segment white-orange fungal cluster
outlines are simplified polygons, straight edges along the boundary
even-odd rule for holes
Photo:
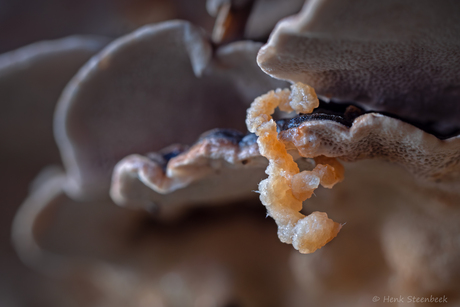
[[[278,236],[282,242],[291,244],[302,253],[312,253],[333,239],[340,232],[341,225],[329,219],[326,213],[314,212],[307,216],[300,213],[303,201],[311,197],[314,191],[320,184],[329,189],[336,183],[342,181],[344,169],[341,164],[333,158],[319,157],[315,159],[316,165],[312,171],[300,171],[292,156],[288,153],[284,144],[279,140],[276,123],[271,117],[276,107],[285,112],[310,113],[320,104],[312,87],[297,82],[288,89],[272,91],[257,98],[248,109],[246,123],[249,131],[255,133],[258,137],[259,152],[269,160],[269,165],[266,171],[268,178],[260,182],[259,189],[261,202],[267,207],[268,214],[274,219],[278,226]]]

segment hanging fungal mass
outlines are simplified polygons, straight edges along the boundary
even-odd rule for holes
[[[315,159],[316,165],[312,171],[300,171],[292,156],[288,153],[284,144],[279,140],[276,123],[271,116],[277,106],[283,112],[311,113],[319,104],[316,94],[310,86],[297,82],[288,89],[272,91],[255,99],[247,113],[246,123],[249,131],[255,133],[258,137],[259,152],[270,161],[266,171],[269,177],[259,183],[260,200],[267,208],[268,214],[274,219],[278,226],[278,236],[282,242],[291,244],[302,253],[311,253],[322,247],[336,236],[341,229],[341,225],[329,219],[326,213],[320,212],[314,212],[309,215],[305,216],[299,212],[302,208],[302,202],[312,196],[314,191],[320,184],[324,187],[331,188],[337,183],[343,180],[344,167],[334,158],[320,157]]]

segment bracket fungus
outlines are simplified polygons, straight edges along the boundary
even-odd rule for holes
[[[63,187],[66,174],[61,170],[42,179],[23,204],[13,224],[13,238],[18,252],[22,259],[32,267],[61,280],[70,287],[78,284],[80,289],[71,295],[75,303],[87,306],[113,306],[140,305],[144,303],[172,306],[194,306],[198,302],[203,306],[223,306],[237,302],[245,305],[266,306],[272,303],[282,305],[285,300],[284,290],[290,281],[288,263],[289,249],[278,248],[278,241],[271,235],[272,225],[263,219],[258,218],[262,212],[255,206],[248,206],[244,203],[198,212],[171,224],[152,220],[148,213],[120,208],[109,201],[77,202],[66,196]],[[256,241],[258,246],[245,253],[238,252],[252,245]],[[277,272],[266,271],[266,266],[279,266]],[[226,241],[224,245],[214,243],[221,240]],[[259,260],[270,253],[266,261]],[[264,281],[258,280],[263,275]]]
[[[106,198],[109,191],[100,188],[109,186],[110,174],[115,163],[127,153],[142,152],[143,148],[158,149],[172,141],[187,140],[196,137],[195,131],[201,131],[218,125],[242,127],[243,123],[235,124],[238,111],[232,106],[226,111],[219,101],[230,101],[241,104],[240,115],[244,114],[248,101],[267,89],[284,83],[272,79],[261,73],[254,61],[255,55],[261,45],[253,42],[238,42],[213,50],[203,31],[186,22],[176,21],[144,28],[111,44],[84,66],[65,90],[58,106],[55,132],[70,179],[67,183],[75,177],[81,179],[87,189],[94,188],[96,197]],[[76,53],[71,48],[78,38],[62,41],[63,48],[69,48],[71,56]],[[53,54],[59,55],[60,44],[54,43],[51,49]],[[38,57],[40,65],[47,64],[47,57]],[[11,56],[5,55],[6,61],[11,66]],[[179,77],[181,81],[180,91],[176,91]],[[38,46],[43,50],[49,50],[43,43]],[[90,48],[102,47],[104,45],[95,43]],[[55,56],[49,59],[59,62],[60,57]],[[151,57],[151,50],[156,50],[156,57]],[[113,83],[120,83],[124,86],[113,87]],[[73,56],[72,61],[77,62],[79,56]],[[131,97],[132,91],[137,93],[138,97]],[[139,55],[139,62],[131,61]],[[182,107],[182,112],[174,112]],[[209,121],[201,121],[204,116]],[[83,198],[89,195],[76,195]],[[6,81],[11,82],[11,76]]]
[[[266,165],[265,159],[260,156],[255,139],[251,134],[245,137],[240,133],[233,131],[216,129],[207,133],[202,137],[189,149],[182,146],[171,146],[156,153],[150,153],[145,156],[137,155],[131,155],[121,160],[114,169],[110,194],[113,200],[119,205],[136,208],[145,208],[160,216],[173,216],[179,214],[182,207],[188,207],[192,204],[215,204],[247,199],[255,196],[252,191],[263,176],[263,170]]]
[[[114,168],[110,193],[112,200],[119,205],[134,208],[143,208],[162,218],[171,218],[179,215],[194,206],[217,205],[255,198],[256,194],[257,184],[264,176],[264,170],[267,165],[267,160],[260,155],[255,134],[244,135],[237,131],[225,129],[214,129],[203,134],[198,141],[189,148],[185,146],[176,145],[170,146],[158,152],[142,155],[136,154],[130,155],[120,161]],[[303,169],[312,169],[312,162],[297,156],[296,163]]]
[[[376,3],[365,1],[316,0],[307,1],[300,14],[281,21],[273,32],[268,42],[259,52],[258,62],[262,69],[272,76],[293,82],[302,82],[313,87],[320,96],[337,101],[351,101],[359,103],[368,110],[388,112],[407,119],[433,126],[440,134],[449,134],[458,132],[459,128],[458,116],[460,109],[458,102],[460,95],[460,84],[458,51],[460,47],[458,15],[460,11],[460,7],[456,1],[446,1],[441,4],[435,1],[405,1],[389,0]]]
[[[243,117],[249,101],[280,82],[272,79],[262,73],[253,60],[261,44],[250,42],[237,42],[213,51],[211,45],[203,31],[184,21],[172,21],[142,28],[112,43],[83,67],[65,89],[57,107],[55,125],[55,133],[68,177],[66,189],[73,197],[82,199],[105,198],[110,185],[110,175],[115,164],[129,154],[155,151],[174,143],[191,143],[201,132],[217,127],[244,128],[238,120]]]
[[[41,176],[17,215],[13,227],[14,243],[19,254],[29,265],[75,285],[86,286],[85,291],[76,290],[77,302],[86,306],[225,306],[235,304],[245,306],[384,306],[387,302],[371,300],[386,295],[447,296],[450,304],[460,304],[460,192],[459,89],[460,42],[459,3],[452,1],[407,0],[369,1],[307,0],[299,14],[280,20],[265,45],[248,41],[227,42],[249,36],[251,18],[257,18],[257,5],[275,7],[283,1],[232,1],[208,0],[208,10],[218,16],[213,43],[205,31],[183,20],[146,26],[111,43],[82,67],[64,90],[55,113],[55,135],[66,171]],[[276,221],[279,240],[273,237],[275,224],[263,218],[263,210]],[[273,20],[268,14],[260,33],[265,32]],[[234,36],[224,28],[229,21],[238,33]],[[256,189],[265,208],[256,205]],[[276,109],[289,114],[280,119]],[[297,1],[292,0],[289,8],[294,11]],[[271,10],[275,17],[284,12]],[[279,241],[292,244],[297,251]]]

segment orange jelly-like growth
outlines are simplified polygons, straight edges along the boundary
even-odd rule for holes
[[[284,143],[279,141],[276,124],[270,115],[274,113],[276,107],[285,112],[310,113],[320,104],[314,90],[309,86],[297,82],[288,89],[272,91],[255,99],[248,110],[246,122],[249,131],[255,133],[258,137],[259,152],[269,160],[269,165],[266,171],[269,177],[259,183],[260,200],[267,208],[268,214],[274,219],[278,226],[278,236],[282,242],[291,244],[302,253],[312,253],[333,239],[340,232],[341,225],[328,218],[326,213],[314,212],[307,216],[300,213],[303,201],[311,197],[314,191],[320,184],[329,189],[335,184],[343,180],[344,168],[335,158],[315,157],[316,165],[312,171],[300,171],[292,156],[287,151]]]

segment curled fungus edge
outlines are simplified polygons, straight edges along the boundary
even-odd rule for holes
[[[342,226],[327,217],[327,213],[315,211],[306,216],[300,213],[304,201],[312,196],[314,191],[320,184],[324,187],[331,188],[337,183],[343,180],[344,168],[336,159],[322,156],[315,158],[316,166],[312,171],[300,171],[292,156],[288,152],[283,142],[278,138],[277,125],[271,116],[277,107],[284,112],[310,113],[320,105],[314,89],[307,85],[300,83],[296,83],[289,89],[279,89],[267,93],[255,99],[247,112],[246,124],[250,132],[255,133],[258,137],[257,143],[261,154],[270,161],[266,171],[268,178],[260,182],[258,187],[262,204],[266,206],[268,214],[274,219],[278,227],[278,237],[284,243],[292,244],[294,248],[305,254],[312,253],[323,246],[336,237]]]

